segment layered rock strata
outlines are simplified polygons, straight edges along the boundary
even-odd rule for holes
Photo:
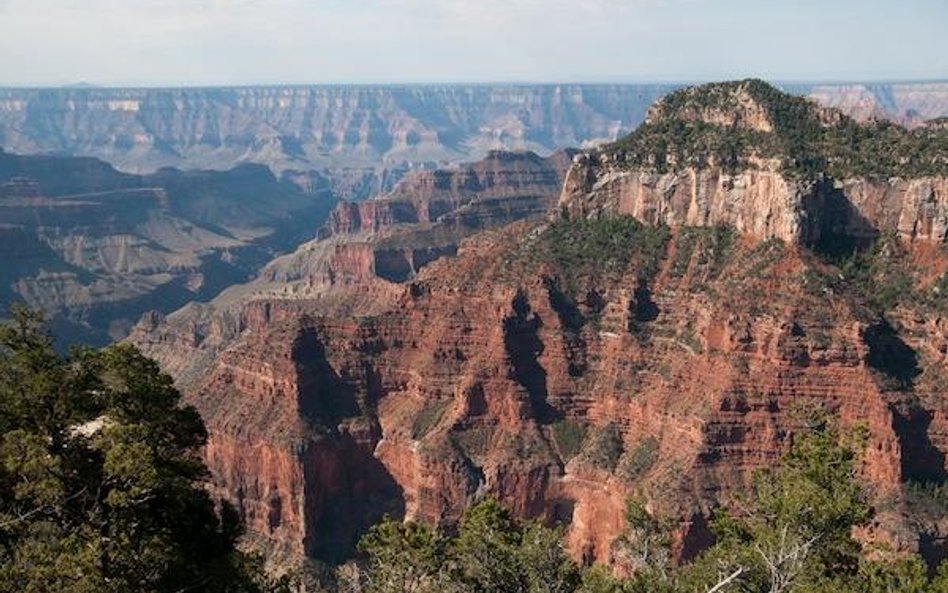
[[[714,508],[734,502],[756,469],[774,464],[814,413],[828,412],[844,432],[865,431],[858,469],[880,511],[863,537],[936,556],[944,551],[944,524],[917,520],[908,483],[945,479],[948,444],[943,381],[946,359],[942,290],[948,283],[948,258],[943,249],[946,175],[834,176],[793,168],[808,151],[824,150],[823,130],[850,120],[788,99],[754,81],[712,87],[673,97],[656,109],[658,130],[679,129],[677,116],[695,129],[676,139],[646,130],[621,144],[578,156],[549,215],[467,236],[453,257],[441,257],[393,282],[379,277],[378,262],[352,240],[405,226],[402,246],[433,243],[430,183],[455,192],[478,174],[416,182],[409,195],[337,209],[321,240],[274,266],[268,279],[226,294],[211,306],[145,320],[132,340],[171,371],[205,418],[212,434],[208,458],[218,491],[236,502],[252,531],[293,552],[331,560],[343,556],[365,528],[384,513],[451,526],[467,506],[491,493],[520,516],[567,523],[570,549],[584,561],[612,562],[627,496],[642,493],[654,511],[680,518],[679,553],[688,558],[709,543],[708,519]],[[841,258],[872,257],[869,276],[854,276]],[[315,250],[349,263],[334,271]],[[853,161],[807,159],[842,169]],[[803,121],[776,120],[774,113],[799,113]],[[888,283],[899,280],[902,290],[894,296]]]
[[[679,85],[577,85],[325,86],[177,89],[0,89],[0,147],[22,154],[45,153],[98,157],[127,172],[148,173],[163,167],[226,169],[249,162],[267,165],[277,172],[296,171],[302,179],[313,171],[330,180],[334,194],[347,198],[363,198],[387,192],[402,175],[420,166],[431,167],[480,159],[490,150],[531,150],[544,154],[563,148],[616,139],[642,123],[647,107]],[[915,125],[948,114],[948,86],[944,83],[903,84],[787,85],[789,92],[810,96],[861,119],[884,118]]]

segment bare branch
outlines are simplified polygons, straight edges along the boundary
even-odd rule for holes
[[[706,593],[716,593],[721,590],[739,577],[745,571],[744,567],[740,567],[728,576],[723,579],[709,589]]]

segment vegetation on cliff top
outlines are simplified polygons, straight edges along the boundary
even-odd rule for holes
[[[838,111],[821,107],[810,100],[785,93],[763,81],[752,79],[685,88],[671,93],[656,104],[648,121],[626,137],[604,149],[622,164],[665,172],[690,167],[700,168],[715,165],[731,172],[752,168],[756,159],[777,159],[785,173],[796,176],[813,176],[823,173],[839,178],[854,177],[913,177],[948,174],[948,129],[934,124],[910,130],[889,122],[876,121],[859,123]]]
[[[544,228],[539,234],[530,237],[517,246],[516,251],[507,261],[511,275],[542,263],[550,266],[550,273],[559,277],[566,289],[571,292],[577,290],[585,281],[594,280],[603,281],[623,277],[631,268],[641,280],[647,280],[657,272],[671,234],[668,227],[646,225],[629,216],[622,216],[597,219],[559,220]]]

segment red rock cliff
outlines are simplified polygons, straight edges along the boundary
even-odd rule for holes
[[[252,530],[297,553],[338,559],[366,527],[387,511],[433,523],[450,524],[475,500],[492,493],[521,516],[566,522],[571,550],[583,560],[610,562],[627,495],[642,491],[653,508],[681,519],[680,552],[687,557],[708,543],[708,514],[741,493],[754,469],[774,464],[814,410],[827,410],[846,429],[864,428],[868,436],[859,471],[877,502],[891,502],[867,534],[903,548],[938,547],[943,526],[912,524],[905,494],[906,481],[945,477],[948,427],[943,381],[948,349],[938,286],[948,278],[948,258],[938,244],[944,239],[945,178],[920,176],[882,181],[872,178],[791,177],[774,161],[759,159],[738,173],[714,164],[663,172],[603,158],[609,151],[579,158],[567,178],[559,205],[547,221],[530,220],[469,236],[454,256],[436,259],[398,283],[378,279],[362,257],[350,283],[328,275],[337,293],[304,289],[325,266],[315,252],[362,236],[382,215],[335,218],[335,235],[273,265],[273,273],[198,312],[186,311],[140,326],[133,341],[172,370],[212,433],[208,457],[218,491],[236,502]],[[905,293],[880,316],[872,284],[854,285],[819,250],[826,239],[864,241],[895,234],[880,252],[878,275],[906,272]],[[778,127],[750,102],[736,115],[705,113],[709,120],[758,132]],[[428,222],[437,176],[416,188]],[[441,188],[452,197],[469,182],[463,174]],[[399,249],[429,235],[403,235]]]

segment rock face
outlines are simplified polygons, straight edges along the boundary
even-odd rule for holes
[[[248,164],[227,172],[181,172],[167,169],[146,177],[120,173],[98,160],[63,157],[22,157],[0,152],[0,257],[5,261],[0,271],[0,306],[5,310],[13,301],[23,301],[50,314],[54,331],[64,343],[80,341],[102,344],[124,337],[143,312],[153,309],[169,312],[191,300],[211,298],[228,285],[245,280],[278,251],[294,247],[324,219],[333,202],[326,189],[305,193],[290,183],[278,181],[266,167]]]
[[[934,127],[912,132],[889,125],[859,124],[839,112],[786,96],[758,80],[681,90],[667,96],[650,109],[646,122],[627,138],[603,150],[576,156],[560,201],[560,215],[568,219],[626,215],[650,225],[687,226],[724,225],[761,240],[776,239],[795,244],[816,245],[841,236],[856,242],[871,241],[881,229],[891,230],[908,240],[945,241],[948,225],[948,185],[942,171],[948,169],[948,134]],[[924,153],[910,151],[929,144]],[[877,139],[860,141],[858,134]]]
[[[127,172],[146,173],[162,167],[228,169],[245,162],[263,163],[278,172],[293,170],[304,176],[315,170],[330,181],[335,195],[357,199],[387,192],[404,173],[423,164],[432,165],[477,160],[491,150],[531,150],[543,154],[592,142],[615,140],[641,123],[649,106],[676,85],[479,85],[471,86],[342,86],[188,89],[0,89],[0,146],[23,155],[41,152],[98,157]],[[790,90],[842,108],[859,117],[886,117],[914,123],[948,114],[948,85],[943,83],[873,85],[793,85]]]
[[[363,232],[376,233],[398,225],[421,224],[437,224],[458,229],[480,230],[516,220],[544,214],[549,210],[551,193],[557,193],[574,151],[561,151],[545,159],[533,153],[492,151],[481,161],[451,168],[409,174],[386,196],[365,202],[343,202],[335,209],[320,234],[324,237]]]
[[[386,312],[404,297],[404,283],[441,258],[455,255],[462,238],[517,221],[542,219],[557,200],[571,154],[556,154],[544,160],[532,153],[492,152],[484,161],[443,170],[408,175],[389,195],[361,203],[339,203],[314,241],[266,266],[254,282],[228,289],[207,305],[193,304],[164,319],[158,314],[145,317],[131,339],[161,361],[188,389],[189,398],[203,414],[211,436],[206,454],[219,493],[236,501],[255,537],[268,541],[274,554],[305,553],[334,560],[349,553],[354,535],[381,512],[404,513],[403,486],[373,453],[381,435],[378,424],[359,417],[363,399],[332,367],[322,328],[310,320],[314,312],[342,319],[340,330],[357,336],[364,325],[352,316]],[[256,341],[245,350],[232,347],[249,334],[274,344],[272,348]]]
[[[240,332],[221,344],[194,331],[181,344],[177,319],[133,337],[137,344],[191,381],[185,388],[208,422],[212,435],[208,456],[219,491],[239,504],[252,531],[289,550],[331,560],[345,553],[366,526],[386,512],[435,523],[450,523],[480,496],[489,491],[522,516],[569,521],[571,547],[580,558],[609,562],[611,541],[621,532],[625,498],[643,488],[656,508],[687,518],[681,546],[691,554],[707,541],[702,522],[712,508],[737,493],[752,469],[777,459],[800,421],[791,413],[796,407],[826,405],[850,427],[866,422],[871,436],[863,472],[881,495],[898,495],[908,461],[900,451],[920,447],[930,433],[911,421],[899,426],[892,406],[900,397],[880,389],[868,360],[867,324],[855,313],[802,286],[808,263],[786,248],[735,247],[719,272],[707,263],[710,244],[686,256],[665,256],[660,273],[644,288],[637,268],[607,282],[598,279],[572,294],[550,268],[530,272],[504,264],[516,256],[515,246],[536,227],[518,226],[468,244],[457,257],[432,263],[378,315],[319,319],[320,303],[276,299],[245,305]],[[695,241],[679,236],[668,245],[668,253],[682,252]],[[937,459],[946,450],[935,448],[927,457]]]
[[[948,258],[943,251],[945,176],[895,178],[806,176],[788,173],[785,153],[739,155],[740,171],[687,144],[661,153],[686,155],[706,164],[629,165],[642,151],[642,134],[621,145],[579,155],[545,221],[532,218],[466,236],[453,257],[441,257],[393,282],[379,277],[379,246],[397,236],[403,250],[457,227],[462,209],[521,198],[484,181],[484,170],[532,193],[540,162],[499,177],[500,162],[408,180],[395,194],[375,203],[340,206],[319,240],[273,264],[258,282],[226,292],[212,304],[142,321],[131,340],[173,372],[211,431],[208,459],[218,491],[238,504],[253,533],[285,552],[332,560],[344,555],[363,529],[385,512],[448,526],[472,503],[489,492],[520,515],[567,523],[570,548],[583,561],[611,562],[627,496],[641,491],[654,509],[680,518],[679,552],[691,556],[709,542],[708,519],[713,508],[733,502],[756,468],[774,463],[815,410],[826,410],[846,429],[864,428],[868,438],[859,467],[877,502],[888,501],[866,536],[936,556],[944,551],[944,527],[937,517],[920,520],[906,484],[945,477],[948,427],[944,390],[946,339],[942,286],[948,286]],[[739,125],[760,134],[782,134],[784,123],[769,120],[770,108],[754,99],[735,112],[698,110],[696,127]],[[834,248],[860,249],[873,237],[886,242],[862,254],[872,258],[869,277],[848,278],[829,255]],[[710,88],[732,106],[747,98],[744,86]],[[843,116],[828,117],[807,105],[803,112],[831,125]],[[461,204],[433,219],[433,203]],[[469,186],[492,197],[459,200]],[[767,137],[760,146],[781,147],[782,137]],[[898,295],[886,289],[898,277]]]
[[[181,325],[189,325],[195,342],[224,344],[252,324],[244,310],[247,304],[279,300],[293,303],[306,302],[321,313],[345,315],[355,312],[381,311],[403,291],[399,284],[416,276],[425,266],[442,257],[456,255],[460,242],[471,235],[521,220],[543,219],[556,202],[573,152],[561,152],[544,159],[532,153],[493,152],[482,161],[429,172],[416,172],[406,177],[391,193],[365,202],[338,202],[317,234],[318,238],[267,264],[252,283],[230,287],[208,305],[192,304],[171,316]],[[163,326],[160,315],[150,315],[141,323],[144,333]]]
[[[602,161],[601,155],[578,155],[576,165],[569,172],[560,201],[560,213],[567,218],[627,215],[651,225],[686,226],[730,226],[745,234],[764,240],[774,238],[793,243],[813,244],[830,234],[840,234],[860,240],[872,240],[881,228],[893,230],[907,240],[923,239],[943,243],[948,237],[948,179],[941,177],[901,179],[798,180],[786,177],[777,170],[751,170],[733,174],[714,168],[698,170],[690,168],[672,173],[659,173],[634,169]]]

